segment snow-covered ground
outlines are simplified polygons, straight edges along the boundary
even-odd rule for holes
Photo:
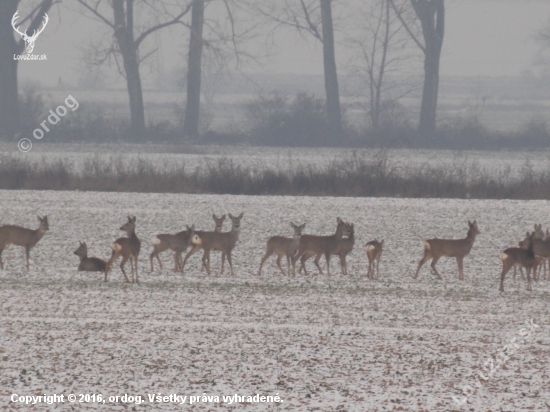
[[[102,410],[199,410],[380,411],[550,411],[550,315],[550,281],[535,282],[530,294],[524,281],[507,276],[505,294],[498,292],[499,252],[515,244],[535,222],[548,223],[548,201],[492,201],[232,196],[18,191],[0,191],[0,222],[36,228],[36,215],[48,214],[51,230],[31,252],[31,272],[24,271],[24,249],[12,246],[3,252],[5,270],[0,273],[0,404],[11,410],[28,410],[28,405],[10,402],[11,395],[72,394],[102,394],[107,403]],[[350,277],[343,277],[334,258],[331,277],[318,275],[309,261],[310,276],[281,277],[272,258],[265,264],[262,278],[256,276],[267,238],[276,234],[291,235],[290,221],[307,223],[305,233],[332,234],[337,216],[356,224],[356,248],[349,257]],[[152,236],[179,231],[188,223],[209,230],[213,225],[211,213],[244,213],[240,241],[234,252],[235,277],[219,273],[219,253],[213,256],[214,275],[201,274],[199,253],[190,259],[184,275],[171,273],[172,255],[162,255],[166,270],[148,273]],[[141,238],[140,285],[124,284],[120,270],[116,267],[105,285],[101,274],[75,272],[79,260],[73,253],[80,241],[87,241],[90,256],[108,257],[112,241],[123,234],[118,229],[129,214],[137,216],[137,234]],[[469,219],[476,218],[481,232],[465,265],[465,281],[458,281],[456,261],[443,258],[438,265],[444,280],[437,280],[425,266],[417,280],[410,278],[422,253],[421,240],[426,237],[464,237]],[[530,318],[540,326],[478,390],[474,383],[485,361],[517,336]],[[379,280],[366,280],[367,259],[362,246],[374,237],[386,239]],[[219,396],[222,403],[166,404],[150,404],[147,395]],[[223,403],[222,395],[278,395],[285,401],[279,404]],[[144,404],[108,402],[109,396],[142,395]],[[462,386],[471,385],[467,405],[458,406],[451,395],[462,401]],[[78,407],[98,410],[97,403],[83,403]],[[67,400],[58,410],[72,410]]]

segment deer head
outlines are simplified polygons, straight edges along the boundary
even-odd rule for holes
[[[15,27],[16,21],[19,18],[17,10],[13,16],[12,21],[12,26],[17,33],[19,34],[26,44],[26,49],[27,53],[31,54],[34,48],[36,39],[45,28],[49,20],[48,16],[45,12],[43,24],[41,28],[37,30],[34,30],[33,36],[27,36],[26,31],[22,32],[19,30],[20,26]]]

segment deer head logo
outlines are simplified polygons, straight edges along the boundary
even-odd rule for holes
[[[26,49],[27,53],[31,54],[34,48],[36,39],[45,28],[49,20],[48,16],[45,12],[43,24],[41,28],[37,30],[34,30],[33,36],[27,36],[26,31],[22,32],[19,30],[20,26],[15,27],[16,21],[19,18],[17,10],[13,16],[12,21],[12,26],[15,31],[19,34],[26,44]]]

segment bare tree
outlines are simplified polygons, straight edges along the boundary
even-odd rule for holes
[[[135,30],[135,0],[78,0],[85,10],[112,30],[113,40],[105,49],[97,48],[91,52],[96,54],[91,59],[91,64],[100,65],[104,63],[112,57],[116,62],[120,72],[125,76],[129,98],[131,121],[131,130],[134,135],[139,136],[143,135],[145,131],[145,121],[142,88],[139,68],[141,63],[154,52],[147,53],[141,58],[139,53],[140,47],[148,36],[157,31],[172,25],[181,23],[181,19],[191,10],[191,4],[183,5],[177,14],[166,17],[167,13],[165,8],[159,11],[155,6],[163,6],[152,2],[142,1],[141,3],[144,7],[141,12],[141,17],[145,17],[151,13],[157,15],[164,14],[164,22],[151,25],[136,35]],[[122,69],[117,61],[119,54],[122,58]],[[112,18],[108,17],[108,12],[112,12]]]
[[[406,20],[403,14],[402,8],[397,7],[394,0],[390,0],[392,6],[408,33],[424,54],[424,82],[419,125],[419,130],[422,134],[433,135],[436,127],[440,61],[445,29],[445,11],[444,0],[409,0],[421,27],[424,41],[421,41],[419,37],[411,26]]]
[[[14,29],[12,26],[12,20],[18,8],[19,0],[0,0],[0,138],[12,138],[18,131],[20,127],[20,121],[18,87],[18,60],[14,60],[14,55],[21,54],[25,46],[25,40],[22,38],[16,42],[14,35]],[[39,2],[27,16],[17,21],[17,26],[23,26],[28,21],[30,22],[26,31],[28,33],[32,33],[38,30],[43,21],[44,16],[50,9],[55,2],[52,0],[44,0]]]
[[[359,49],[354,58],[354,63],[351,68],[351,73],[366,85],[368,97],[368,111],[371,128],[375,134],[379,133],[381,120],[384,109],[411,91],[411,87],[403,87],[400,83],[390,80],[389,76],[404,73],[403,64],[412,57],[407,51],[408,36],[395,13],[391,9],[389,0],[376,0],[375,2],[365,5],[367,9],[358,11],[359,28],[357,37],[350,39],[351,47]]]
[[[189,51],[188,60],[187,89],[187,96],[183,132],[184,136],[198,137],[199,133],[200,107],[201,81],[201,71],[203,47],[204,14],[205,8],[204,0],[194,0],[192,4]]]
[[[255,30],[261,24],[251,19],[245,4],[240,0],[222,0],[218,1],[202,0],[193,0],[192,5],[188,61],[186,110],[183,128],[183,136],[197,138],[199,134],[201,84],[202,78],[203,53],[206,49],[210,56],[215,58],[220,71],[228,70],[233,61],[237,70],[241,70],[241,66],[257,61],[261,55],[246,50],[247,41],[255,37]]]
[[[323,57],[326,97],[327,114],[330,130],[336,141],[342,134],[342,119],[336,61],[332,7],[333,0],[271,0],[266,3],[254,4],[255,10],[275,22],[277,27],[292,27],[300,33],[308,33],[323,44]]]

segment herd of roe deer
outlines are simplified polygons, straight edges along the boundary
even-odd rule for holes
[[[299,274],[303,271],[307,275],[305,263],[310,258],[315,256],[314,262],[320,273],[324,274],[318,262],[324,255],[327,266],[327,272],[330,277],[330,256],[339,256],[343,276],[348,274],[346,256],[352,251],[355,241],[354,224],[347,223],[338,217],[335,234],[324,236],[303,234],[305,223],[301,225],[290,223],[293,230],[293,237],[273,236],[267,241],[265,253],[261,260],[258,276],[261,276],[262,266],[270,256],[277,254],[276,264],[283,275],[296,275],[296,262],[300,260]],[[196,231],[194,225],[176,234],[158,234],[153,239],[153,250],[150,256],[151,273],[154,269],[154,258],[163,269],[159,255],[168,249],[174,252],[174,271],[183,273],[188,259],[198,251],[203,250],[201,272],[204,268],[210,276],[210,252],[219,250],[222,254],[221,274],[223,274],[226,257],[230,267],[231,275],[235,275],[232,264],[232,252],[238,241],[243,213],[237,216],[229,215],[232,224],[230,232],[223,232],[223,225],[226,215],[219,216],[213,215],[215,226],[214,231]],[[119,228],[128,235],[117,239],[112,243],[112,252],[109,261],[94,257],[88,257],[86,242],[81,242],[74,254],[80,258],[79,271],[92,271],[103,272],[106,283],[112,264],[121,256],[120,268],[126,282],[130,282],[124,269],[126,262],[130,261],[132,283],[139,283],[138,272],[138,259],[141,247],[141,242],[136,233],[136,216],[128,217],[127,221]],[[527,278],[527,290],[531,292],[531,271],[538,282],[537,269],[541,265],[547,278],[545,261],[550,259],[550,234],[548,230],[544,234],[541,224],[536,224],[533,233],[527,232],[524,240],[519,242],[518,247],[508,248],[501,253],[500,258],[503,264],[499,290],[504,292],[504,278],[513,266],[515,279],[517,268],[526,270]],[[417,278],[419,271],[425,263],[431,260],[431,268],[438,278],[442,279],[435,266],[441,257],[456,257],[460,280],[464,280],[463,267],[463,259],[470,252],[477,236],[480,232],[476,220],[472,222],[468,221],[469,228],[465,239],[428,239],[423,241],[424,253],[412,278]],[[2,252],[9,245],[25,247],[27,271],[29,267],[29,259],[30,249],[34,247],[49,229],[47,216],[42,217],[38,216],[39,227],[35,230],[13,225],[0,226],[0,269],[3,269]],[[369,262],[367,278],[379,277],[379,265],[385,241],[379,241],[375,239],[364,246]],[[286,256],[287,266],[287,273],[282,269],[281,260]],[[181,255],[187,252],[183,260]]]

